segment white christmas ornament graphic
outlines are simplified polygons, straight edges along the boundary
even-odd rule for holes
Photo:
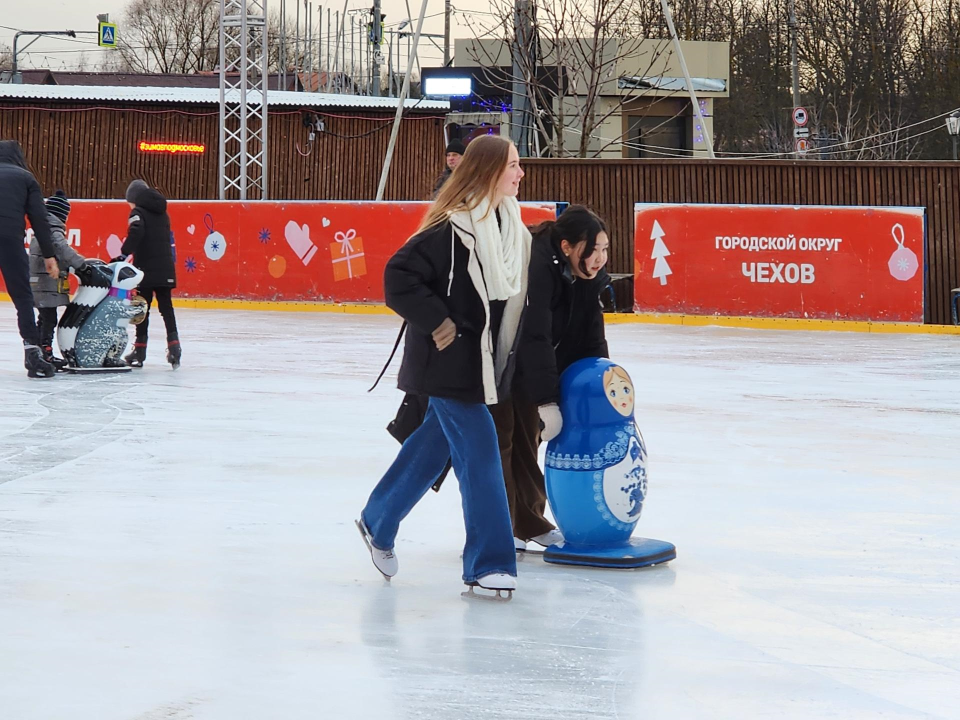
[[[221,233],[214,231],[212,215],[206,214],[204,217],[204,224],[209,233],[204,243],[204,250],[207,257],[213,261],[217,261],[223,257],[225,253],[227,244],[224,237]]]
[[[667,285],[667,276],[671,275],[672,271],[665,258],[671,254],[662,239],[665,233],[657,220],[654,220],[653,227],[650,238],[654,243],[653,251],[651,257],[655,262],[652,277],[660,280],[661,285]]]
[[[310,238],[310,230],[307,224],[301,226],[293,221],[289,221],[285,227],[285,239],[306,267],[310,263],[317,251],[317,248]]]
[[[904,246],[905,238],[904,227],[898,223],[893,226],[891,232],[894,240],[898,244],[898,248],[891,257],[888,264],[889,271],[894,278],[901,281],[907,281],[913,278],[919,268],[919,262],[915,253]]]

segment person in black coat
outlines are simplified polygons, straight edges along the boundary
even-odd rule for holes
[[[511,398],[491,408],[498,432],[499,443],[517,550],[524,550],[529,539],[545,547],[563,540],[562,536],[544,516],[546,497],[543,475],[538,464],[538,447],[541,440],[548,441],[559,434],[562,424],[559,408],[559,377],[568,366],[585,357],[608,357],[600,294],[610,281],[604,267],[607,261],[609,241],[606,225],[594,212],[582,206],[571,206],[554,221],[545,223],[535,229],[529,275],[528,301],[518,353],[519,357]]]
[[[388,578],[399,570],[393,549],[400,523],[432,485],[450,459],[460,485],[466,533],[463,557],[463,581],[492,590],[512,591],[516,585],[516,559],[495,427],[487,406],[498,402],[508,390],[525,303],[531,236],[521,220],[516,196],[523,173],[515,146],[503,137],[486,136],[471,143],[457,172],[444,187],[417,233],[391,257],[384,272],[385,303],[406,321],[407,333],[398,384],[407,394],[429,397],[426,414],[418,428],[404,442],[396,460],[374,489],[357,522],[377,569]]]
[[[59,268],[56,259],[43,196],[38,182],[28,169],[19,143],[13,140],[2,140],[0,144],[0,270],[7,290],[16,308],[19,331],[23,342],[25,357],[24,365],[29,377],[53,377],[55,368],[43,359],[34,309],[34,299],[31,289],[28,257],[24,249],[24,239],[26,230],[25,215],[29,220],[42,255],[45,272],[52,278],[59,277]]]
[[[432,197],[436,198],[440,191],[460,162],[465,152],[465,146],[461,141],[454,139],[446,146],[445,157],[446,167],[437,180],[433,190]]]
[[[175,369],[180,366],[181,350],[171,292],[176,286],[176,272],[170,220],[166,210],[168,202],[158,190],[149,187],[143,180],[134,180],[127,189],[125,197],[131,209],[126,240],[122,245],[120,260],[132,255],[134,265],[144,272],[144,278],[138,288],[138,293],[147,301],[148,315],[136,328],[136,336],[133,351],[124,358],[128,365],[141,368],[146,358],[149,320],[149,309],[155,295],[158,308],[164,321],[167,335],[167,360]]]

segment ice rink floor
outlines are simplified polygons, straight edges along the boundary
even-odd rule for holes
[[[399,446],[383,430],[400,401],[392,372],[372,395],[366,391],[389,353],[399,322],[390,317],[179,310],[184,366],[174,374],[163,361],[162,323],[155,317],[146,368],[128,375],[27,380],[11,304],[0,303],[0,712],[2,720],[576,719],[960,718],[960,337],[787,332],[630,325],[608,327],[612,356],[629,370],[638,388],[637,416],[651,455],[650,492],[637,533],[676,543],[679,558],[667,566],[633,572],[549,566],[534,556],[519,563],[519,590],[510,604],[463,600],[460,561],[463,527],[455,481],[428,495],[402,526],[397,548],[401,573],[387,585],[373,567],[352,521]]]

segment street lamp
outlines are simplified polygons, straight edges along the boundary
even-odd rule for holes
[[[71,29],[64,31],[19,31],[15,33],[13,40],[11,83],[22,84],[22,75],[18,70],[18,55],[35,42],[41,37],[46,36],[68,36],[76,39],[77,33]],[[18,49],[18,44],[19,38],[24,35],[36,36],[25,46]]]
[[[958,160],[958,135],[960,135],[960,111],[955,111],[946,117],[946,125],[952,141],[952,154],[954,162]]]

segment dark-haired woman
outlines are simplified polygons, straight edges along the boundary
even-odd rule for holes
[[[559,408],[559,376],[568,366],[585,357],[608,357],[599,292],[610,282],[605,269],[610,243],[605,222],[587,207],[571,206],[554,221],[545,223],[534,230],[529,275],[528,301],[518,353],[517,371],[511,398],[491,408],[497,430],[504,476],[517,551],[525,550],[529,540],[545,547],[563,540],[561,533],[544,516],[546,501],[544,478],[538,464],[538,447],[541,440],[548,441],[559,434],[563,424]]]

